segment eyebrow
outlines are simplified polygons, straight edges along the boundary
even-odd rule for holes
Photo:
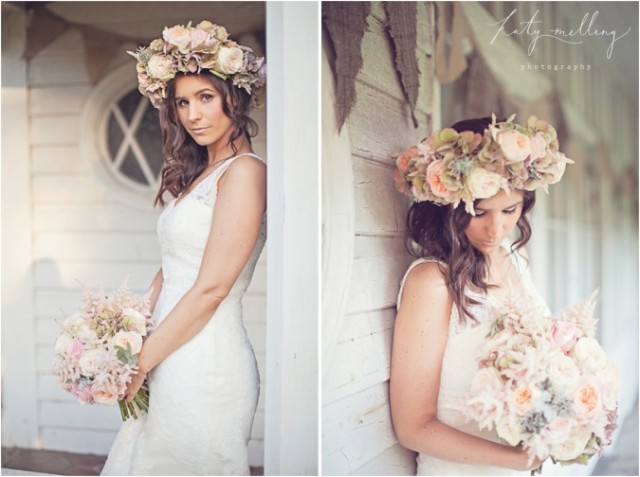
[[[199,95],[205,92],[211,92],[215,93],[215,90],[214,90],[210,88],[204,88],[200,90],[199,90],[193,94],[196,96]],[[181,99],[185,99],[185,97],[176,95],[175,98],[177,100]]]
[[[519,200],[519,201],[515,203],[512,205],[505,207],[499,210],[507,210],[513,208],[522,203],[523,203],[523,200]],[[474,207],[474,210],[480,210],[485,211],[489,209],[487,209],[480,207]]]

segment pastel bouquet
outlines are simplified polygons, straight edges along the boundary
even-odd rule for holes
[[[85,288],[83,308],[67,317],[61,325],[62,331],[55,344],[53,371],[63,389],[71,394],[83,404],[96,404],[113,405],[118,401],[123,421],[131,417],[136,418],[148,409],[149,395],[146,383],[141,389],[131,403],[124,399],[126,388],[132,377],[137,371],[137,358],[142,346],[143,339],[151,329],[150,293],[140,296],[131,294],[125,281],[109,298],[102,292],[96,293]]]
[[[549,457],[555,462],[566,464],[578,463],[586,464],[591,457],[611,443],[611,437],[617,425],[617,397],[620,387],[619,373],[595,338],[596,321],[593,317],[595,291],[582,303],[568,308],[556,318],[545,316],[542,311],[533,309],[507,309],[494,324],[480,352],[479,366],[471,385],[471,398],[466,402],[465,414],[479,423],[481,429],[496,429],[498,436],[513,446],[522,445],[532,461],[536,457],[543,460]]]

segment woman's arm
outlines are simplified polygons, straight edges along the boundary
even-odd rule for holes
[[[218,183],[218,191],[210,233],[197,279],[192,287],[185,294],[170,313],[145,341],[138,359],[139,373],[134,377],[127,390],[127,399],[132,400],[144,379],[145,375],[169,355],[200,332],[209,320],[221,302],[225,298],[250,257],[259,233],[266,205],[266,168],[262,162],[248,156],[243,156],[235,160]]]
[[[163,284],[163,278],[162,269],[161,267],[156,274],[150,286],[150,310],[152,314],[154,310]]]
[[[474,464],[490,465],[522,470],[538,467],[537,460],[531,468],[527,464],[527,454],[521,449],[499,444],[465,433],[443,423],[437,419],[437,406],[443,357],[448,336],[449,318],[453,302],[447,288],[445,279],[436,263],[425,263],[417,266],[410,272],[406,280],[394,329],[391,368],[390,393],[392,420],[396,434],[401,444],[407,448],[445,460]]]

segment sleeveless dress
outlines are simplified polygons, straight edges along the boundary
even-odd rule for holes
[[[221,303],[210,320],[198,334],[166,358],[149,373],[148,379],[150,394],[149,413],[139,418],[125,421],[116,438],[101,475],[249,475],[247,447],[259,394],[259,376],[255,356],[242,321],[241,299],[249,284],[266,237],[266,227],[264,218],[259,236],[250,258],[227,296]],[[163,285],[153,315],[155,325],[159,325],[196,280],[209,234],[217,192],[217,182],[239,155],[223,163],[186,195],[169,203],[159,217],[157,228],[162,256]]]
[[[443,358],[437,408],[437,418],[441,422],[469,434],[496,442],[501,442],[494,428],[492,431],[480,430],[475,422],[469,420],[460,410],[466,401],[471,397],[470,386],[477,367],[477,350],[489,332],[500,304],[490,295],[468,291],[467,295],[477,300],[479,304],[468,307],[478,322],[461,325],[459,321],[459,313],[457,307],[453,304],[450,316],[448,338]],[[461,463],[439,459],[419,452],[417,459],[417,468],[416,475],[530,475],[530,472],[521,472],[507,468]],[[526,295],[538,305],[548,310],[532,281],[526,260],[516,252],[510,252],[511,261],[522,281],[522,287]],[[414,267],[424,262],[437,262],[432,259],[417,259],[410,265],[401,283],[397,305],[399,310],[401,296],[407,276]],[[510,251],[509,244],[503,243],[503,247]]]

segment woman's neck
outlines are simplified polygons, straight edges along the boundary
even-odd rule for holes
[[[249,153],[253,152],[249,142],[244,135],[231,143],[227,143],[223,146],[219,147],[215,143],[207,147],[208,155],[208,165],[212,166],[231,157],[241,154]]]

